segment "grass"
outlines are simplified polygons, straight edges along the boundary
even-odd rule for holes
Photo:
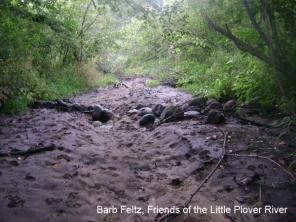
[[[40,99],[51,100],[52,100],[64,97],[69,97],[74,95],[80,92],[82,92],[90,88],[92,88],[88,85],[87,81],[81,73],[74,67],[70,66],[71,67],[64,67],[62,68],[56,72],[48,76],[46,80],[46,89],[41,94]]]
[[[0,111],[3,113],[8,114],[13,114],[20,113],[26,110],[29,104],[30,100],[29,100],[24,96],[16,96],[18,97],[13,97],[5,101],[5,103],[0,107]]]
[[[11,89],[12,92],[9,97],[1,104],[0,111],[5,114],[10,114],[8,115],[19,113],[26,110],[28,106],[34,99],[51,100],[68,97],[70,97],[80,92],[87,91],[90,87],[87,83],[86,79],[78,70],[74,65],[58,67],[49,73],[42,75],[32,72],[21,69],[20,75],[23,75],[18,78],[14,77],[14,79],[10,78],[7,78],[7,84],[15,87]]]
[[[4,77],[0,83],[0,87],[3,86],[10,85],[12,93],[6,101],[0,101],[0,112],[8,115],[19,113],[26,110],[28,106],[34,99],[51,100],[70,97],[80,93],[99,86],[102,87],[119,83],[119,81],[113,74],[104,74],[97,71],[94,64],[88,64],[81,66],[77,66],[73,64],[56,67],[49,72],[41,74],[33,70],[27,70],[20,65],[17,70],[7,69]]]
[[[110,74],[106,74],[102,76],[98,79],[98,86],[102,87],[106,87],[110,85],[113,85],[119,83],[119,81],[114,75]]]
[[[154,88],[160,85],[160,81],[158,80],[150,79],[146,81],[146,86],[151,87],[149,88]]]
[[[119,80],[112,74],[106,74],[101,72],[97,70],[96,65],[94,62],[89,62],[89,63],[82,66],[80,70],[80,71],[86,79],[88,85],[92,87],[105,87],[119,83]]]

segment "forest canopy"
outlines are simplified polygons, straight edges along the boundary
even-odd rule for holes
[[[187,0],[125,0],[121,1],[109,0],[77,0],[73,1],[59,0],[1,0],[0,5],[0,61],[1,65],[0,76],[0,103],[2,112],[13,113],[24,110],[33,99],[44,99],[48,100],[67,97],[99,85],[103,86],[116,83],[118,79],[127,76],[148,76],[158,81],[173,80],[180,87],[196,95],[218,98],[222,100],[234,98],[241,102],[254,101],[266,110],[275,109],[284,114],[294,114],[296,109],[296,32],[296,0],[207,0],[203,1]]]

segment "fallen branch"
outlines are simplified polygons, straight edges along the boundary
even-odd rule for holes
[[[4,153],[0,153],[0,157],[12,157],[25,156],[27,157],[31,155],[36,154],[43,152],[50,151],[54,151],[56,149],[63,150],[63,148],[62,147],[58,147],[54,145],[51,145],[49,146],[37,148],[31,148],[25,151],[15,151]]]
[[[187,207],[190,203],[195,195],[199,192],[203,185],[208,182],[208,181],[218,168],[221,164],[225,156],[226,152],[226,148],[228,140],[228,134],[230,133],[223,131],[224,137],[224,139],[222,149],[222,153],[218,162],[213,170],[207,176],[201,183],[197,188],[191,195],[187,202],[186,201],[185,207]]]
[[[86,106],[81,104],[75,103],[70,102],[65,100],[45,101],[41,100],[35,100],[31,105],[32,108],[37,109],[43,108],[48,109],[55,109],[59,111],[76,112],[86,113],[90,113],[94,110],[94,106]]]
[[[296,181],[296,177],[288,170],[286,169],[281,165],[275,161],[270,158],[263,156],[252,154],[253,155],[235,154],[225,154],[226,156],[243,157],[257,158],[262,159],[268,160],[270,162],[276,165],[281,169],[288,175],[289,175],[292,180],[292,182],[295,182]]]
[[[182,212],[183,208],[188,207],[192,200],[195,195],[200,191],[204,184],[208,182],[208,181],[220,166],[225,156],[226,152],[226,148],[228,140],[228,137],[229,133],[223,131],[224,137],[224,139],[222,149],[222,153],[216,165],[213,169],[205,178],[196,189],[190,196],[189,198],[181,209],[179,214],[166,214],[162,216],[162,217],[158,219],[158,222],[162,222],[166,220],[174,218],[182,214]]]

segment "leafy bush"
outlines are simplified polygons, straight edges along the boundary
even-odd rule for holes
[[[208,59],[205,63],[191,63],[186,61],[183,65],[183,69],[186,74],[181,77],[178,82],[179,86],[194,94],[202,95],[210,97],[215,97],[225,99],[235,98],[242,102],[245,101],[250,101],[257,98],[260,105],[264,108],[269,108],[275,105],[281,106],[283,102],[279,93],[274,75],[266,66],[256,59],[250,56],[245,55],[239,52],[232,53],[228,53],[224,51],[215,51]]]

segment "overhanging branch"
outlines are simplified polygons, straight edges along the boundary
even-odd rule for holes
[[[263,61],[268,64],[272,65],[272,60],[266,55],[251,45],[245,42],[234,35],[228,27],[227,24],[225,29],[219,26],[214,22],[206,15],[204,15],[204,18],[208,25],[217,32],[221,34],[232,41],[233,41],[236,46],[241,50],[247,52]]]

